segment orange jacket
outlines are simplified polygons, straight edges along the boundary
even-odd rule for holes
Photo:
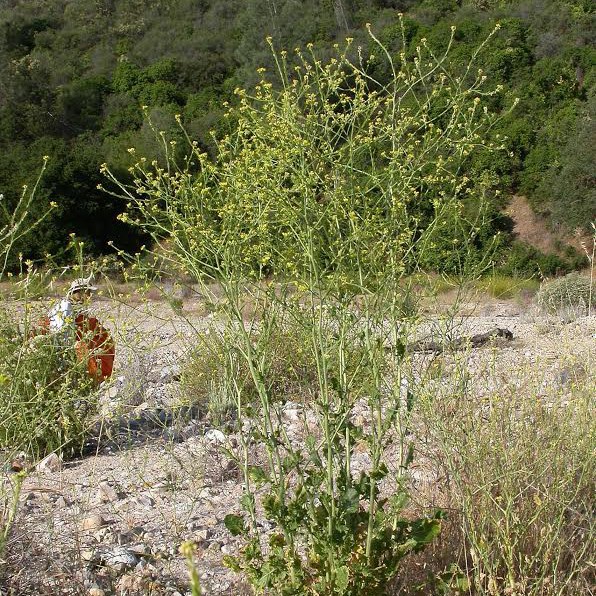
[[[115,353],[115,345],[109,333],[103,326],[96,317],[80,314],[74,318],[76,339],[74,347],[78,359],[82,362],[86,360],[89,375],[99,383],[112,375]],[[40,319],[38,332],[47,335],[50,331],[50,320],[47,316]]]
[[[95,316],[78,315],[75,319],[76,331],[77,340],[75,344],[75,350],[80,361],[87,359],[87,364],[89,375],[100,382],[112,375],[115,352],[115,345],[109,333],[98,320]]]

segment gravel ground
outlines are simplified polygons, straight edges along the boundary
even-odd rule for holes
[[[204,593],[218,595],[251,593],[237,576],[222,566],[222,556],[237,551],[238,544],[222,524],[226,514],[238,511],[242,488],[236,464],[221,453],[221,443],[234,449],[236,437],[211,428],[206,420],[189,416],[145,425],[143,412],[171,412],[183,397],[179,383],[184,360],[196,339],[196,333],[205,333],[213,319],[199,309],[185,304],[186,319],[176,318],[165,303],[116,304],[105,301],[96,304],[101,317],[112,329],[119,348],[113,382],[99,390],[102,415],[112,420],[138,419],[140,424],[109,431],[107,423],[93,454],[77,461],[50,460],[27,476],[22,492],[19,514],[6,551],[11,576],[5,578],[6,592],[16,594],[162,595],[190,594],[185,561],[178,549],[183,542],[191,539],[198,547],[198,565]],[[523,387],[529,369],[537,374],[544,387],[565,386],[578,376],[589,377],[596,336],[596,317],[580,317],[570,322],[538,316],[530,309],[511,302],[490,301],[481,308],[469,307],[451,334],[470,335],[498,327],[510,329],[515,339],[470,351],[468,365],[470,374],[478,380],[478,392],[493,390],[504,378]],[[298,405],[286,404],[288,428],[300,439]],[[420,467],[413,466],[413,483],[431,485],[437,479]],[[421,332],[422,336],[435,335],[432,325]],[[365,407],[354,415],[366,416]],[[419,355],[421,368],[426,356]],[[355,469],[366,462],[354,462]],[[7,472],[4,482],[12,480]]]

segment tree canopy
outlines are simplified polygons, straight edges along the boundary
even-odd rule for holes
[[[594,11],[588,0],[322,0],[175,0],[165,3],[154,0],[99,0],[75,3],[66,0],[7,0],[0,9],[0,189],[9,204],[16,204],[23,185],[37,178],[44,154],[50,158],[32,208],[36,216],[45,212],[51,200],[59,205],[20,249],[33,258],[60,251],[73,231],[95,253],[108,251],[111,239],[123,249],[132,249],[144,240],[116,218],[125,205],[97,187],[106,183],[99,171],[103,162],[122,178],[130,177],[131,146],[150,160],[163,158],[159,130],[170,140],[184,141],[175,117],[178,113],[186,131],[208,155],[216,150],[209,131],[225,129],[224,103],[234,101],[234,88],[252,88],[259,80],[258,67],[272,68],[274,57],[266,42],[267,35],[292,56],[294,48],[312,42],[322,60],[332,57],[334,44],[351,37],[354,55],[362,45],[366,55],[371,48],[366,32],[367,22],[396,61],[404,45],[409,56],[424,42],[439,52],[449,41],[453,24],[456,28],[449,58],[451,69],[465,79],[467,62],[498,21],[500,29],[475,58],[490,83],[502,86],[504,92],[489,99],[490,109],[498,114],[519,97],[517,108],[492,126],[485,141],[505,144],[506,150],[497,155],[474,154],[464,166],[466,177],[493,174],[499,181],[502,194],[491,194],[490,226],[482,232],[487,236],[508,229],[500,213],[507,192],[524,192],[537,212],[544,214],[554,226],[565,229],[588,228],[596,212],[593,172],[594,71]],[[372,60],[366,65],[371,76],[384,83],[391,76],[386,61]],[[452,238],[438,230],[436,242],[447,247]],[[176,144],[182,155],[184,142]],[[402,30],[399,14],[404,13]]]

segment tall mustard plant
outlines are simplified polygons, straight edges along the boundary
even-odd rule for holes
[[[242,471],[244,490],[241,515],[228,515],[225,525],[244,542],[239,556],[227,558],[228,565],[244,573],[256,590],[284,594],[384,594],[403,557],[423,549],[440,531],[440,514],[411,520],[403,512],[408,499],[404,478],[413,456],[408,425],[416,400],[416,385],[406,378],[409,337],[420,319],[402,282],[404,274],[436,247],[431,233],[447,219],[462,222],[459,243],[472,248],[479,223],[464,220],[463,201],[481,201],[491,181],[465,178],[461,170],[474,151],[498,149],[483,140],[497,118],[482,103],[500,90],[487,88],[486,77],[471,64],[461,77],[449,72],[448,57],[454,33],[444,54],[435,55],[423,40],[413,56],[392,54],[369,32],[379,58],[366,57],[349,42],[324,64],[311,48],[297,50],[294,67],[285,52],[274,52],[278,71],[265,73],[253,92],[237,89],[237,100],[228,110],[229,133],[214,140],[218,151],[212,159],[190,139],[188,161],[180,165],[171,158],[175,150],[162,133],[165,161],[149,164],[141,157],[133,169],[133,184],[119,187],[129,206],[123,218],[152,235],[154,259],[193,277],[208,298],[216,281],[225,298],[216,330],[227,342],[222,385],[235,402],[242,428],[238,449],[232,452]],[[315,374],[305,376],[298,420],[302,441],[297,443],[286,422],[284,399],[270,389],[275,386],[271,347],[280,333],[297,332]],[[370,76],[372,60],[386,61],[391,75],[387,84]],[[275,528],[267,539],[259,532],[259,516],[269,518]],[[358,453],[365,453],[366,466],[355,468]],[[105,174],[119,184],[106,166]]]

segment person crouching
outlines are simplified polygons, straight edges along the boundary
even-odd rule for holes
[[[87,372],[98,384],[112,375],[115,353],[115,345],[109,333],[103,326],[96,317],[90,314],[89,307],[93,294],[98,288],[92,284],[91,275],[87,278],[78,278],[71,283],[65,297],[49,311],[48,316],[41,321],[41,333],[47,333],[55,335],[63,345],[69,345],[73,342],[78,361],[87,363]]]

